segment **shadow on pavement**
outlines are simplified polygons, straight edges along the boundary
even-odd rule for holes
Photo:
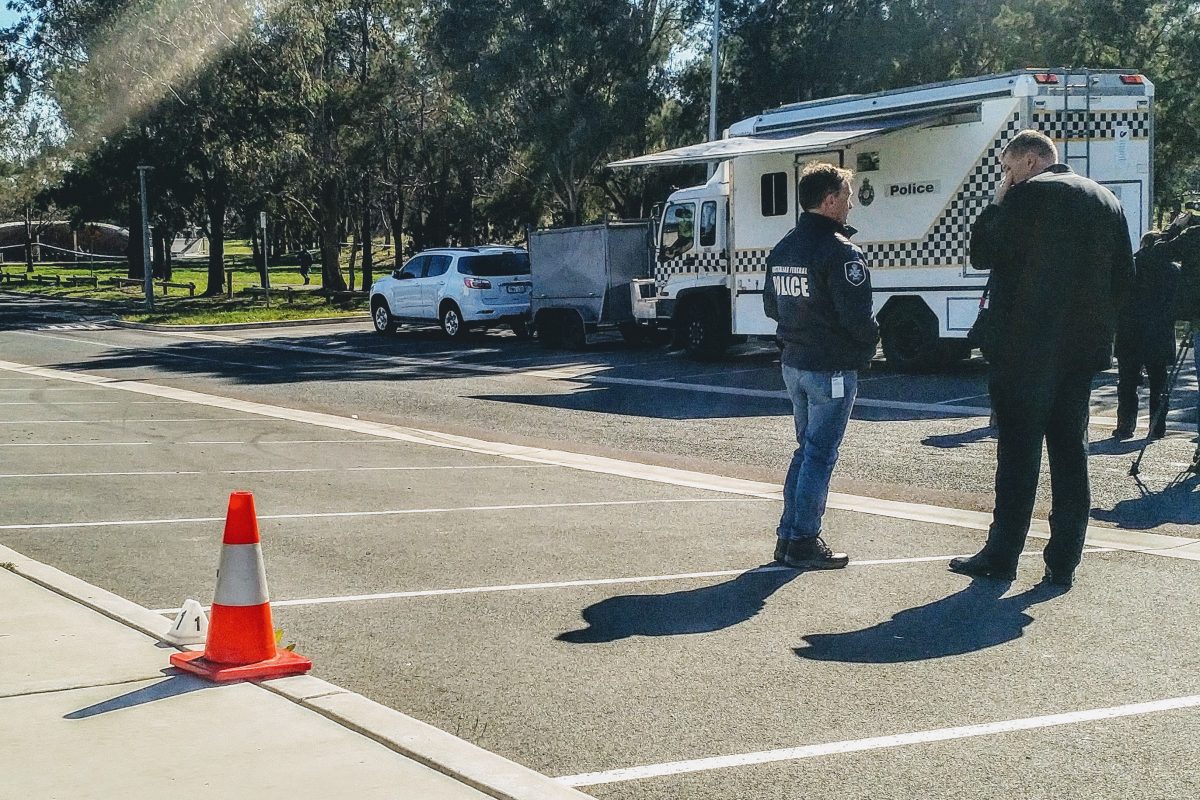
[[[753,618],[762,609],[767,598],[799,575],[798,571],[780,567],[764,566],[742,573],[732,580],[716,585],[658,595],[630,595],[606,599],[585,609],[581,614],[590,627],[559,634],[558,640],[576,644],[610,642],[634,636],[669,636],[712,632],[733,626]]]
[[[1092,508],[1091,516],[1098,520],[1114,524],[1121,528],[1144,530],[1167,524],[1200,524],[1200,476],[1193,475],[1174,482],[1161,491],[1144,492],[1141,497],[1118,501],[1111,510]]]
[[[166,679],[107,700],[64,715],[64,719],[76,720],[90,718],[98,715],[183,695],[192,692],[213,687],[217,685],[189,676],[171,673]],[[175,669],[168,669],[163,672],[176,673]]]
[[[1017,595],[1003,597],[1010,583],[980,578],[957,593],[929,604],[899,612],[886,622],[862,630],[832,634],[815,634],[803,637],[808,646],[795,648],[796,655],[809,660],[884,664],[926,660],[964,654],[996,646],[1021,637],[1025,628],[1034,619],[1023,612],[1034,605],[1061,595],[1066,590],[1043,583]]]
[[[989,425],[984,425],[977,428],[967,431],[952,434],[932,435],[922,439],[922,445],[946,449],[959,448],[977,442],[995,438],[995,430]]]

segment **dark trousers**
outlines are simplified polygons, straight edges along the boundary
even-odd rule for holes
[[[1141,370],[1144,366],[1149,380],[1149,412],[1151,420],[1151,436],[1162,437],[1165,433],[1166,411],[1163,394],[1167,381],[1167,369],[1166,365],[1143,365],[1139,359],[1127,356],[1118,361],[1118,406],[1117,411],[1118,429],[1132,431],[1136,426],[1138,407],[1138,387]]]
[[[993,375],[988,385],[996,418],[998,446],[994,510],[985,551],[997,563],[1014,567],[1026,540],[1038,486],[1043,441],[1046,446],[1050,468],[1052,495],[1050,523],[1051,538],[1043,553],[1046,563],[1053,571],[1070,572],[1081,560],[1090,508],[1090,490],[1087,467],[1089,403],[1092,379],[1091,373],[1075,372],[1062,375]]]

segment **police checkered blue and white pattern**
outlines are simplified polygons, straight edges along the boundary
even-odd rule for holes
[[[981,157],[924,239],[914,241],[861,244],[869,267],[913,267],[959,265],[966,260],[971,227],[978,216],[989,203],[1002,177],[999,156],[1003,148],[1019,129],[1019,115],[1014,114]]]
[[[702,274],[714,272],[723,273],[727,272],[727,259],[724,252],[716,251],[702,251],[696,255],[687,257],[687,264],[683,258],[678,258],[657,264],[655,271],[655,281],[660,288],[664,287],[672,275],[695,273]]]
[[[734,272],[744,273],[765,272],[767,267],[766,261],[771,251],[770,249],[745,249],[736,251],[734,265]]]
[[[1058,110],[1052,111],[1034,112],[1034,126],[1055,140],[1082,139],[1090,138],[1095,139],[1115,139],[1118,126],[1130,129],[1133,138],[1148,138],[1150,134],[1150,111],[1098,112],[1089,112],[1085,110]]]

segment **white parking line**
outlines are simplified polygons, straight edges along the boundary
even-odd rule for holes
[[[707,503],[766,502],[752,498],[719,498],[676,498],[586,502],[498,505],[361,511],[258,515],[258,520],[280,520],[393,516],[427,514],[579,508]],[[224,517],[204,517],[200,518],[172,518],[141,520],[121,520],[81,522],[6,524],[0,526],[0,530],[25,530],[87,528],[213,522],[223,521]]]
[[[0,443],[0,447],[31,447],[35,448],[52,447],[98,447],[135,446],[150,446],[152,442],[84,442],[74,443],[52,442],[28,442],[26,443]]]
[[[69,424],[105,424],[128,423],[194,423],[198,422],[251,421],[258,421],[253,417],[241,417],[237,418],[189,418],[185,419],[167,418],[82,419],[62,420],[0,420],[0,425]]]
[[[656,764],[560,777],[559,781],[567,786],[585,787],[658,777],[785,761],[794,761],[822,756],[866,751],[919,744],[1056,727],[1200,707],[1200,694],[1154,701],[1019,719],[850,740],[765,751]]]
[[[269,405],[130,380],[116,380],[86,373],[58,370],[0,361],[0,369],[45,378],[99,385],[145,395],[170,398],[223,409],[357,433],[378,438],[503,457],[525,462],[551,464],[586,471],[730,494],[780,500],[781,485],[656,466],[610,458],[491,441]],[[984,531],[991,523],[991,514],[935,506],[832,493],[828,503],[833,508]],[[1087,534],[1089,544],[1200,561],[1200,539],[1089,526]],[[1045,520],[1033,520],[1029,535],[1040,538],[1049,537],[1049,526]]]
[[[50,402],[28,401],[0,402],[0,406],[44,406],[48,407],[84,405],[138,405],[181,404],[182,401],[160,400],[152,401],[60,401]]]
[[[178,476],[300,473],[397,471],[477,470],[499,470],[554,469],[553,465],[531,465],[503,465],[399,467],[393,466],[331,468],[289,468],[200,471],[130,471],[108,472],[32,473],[0,473],[0,479],[50,478],[101,477],[141,476]]]
[[[270,601],[273,606],[301,606],[396,599],[441,596],[571,588],[663,582],[737,576],[744,574],[762,574],[793,570],[784,566],[765,566],[752,569],[738,569],[679,574],[551,582],[444,589],[405,591],[358,595]],[[847,567],[858,567],[937,562],[945,562],[959,554],[875,560],[852,560]],[[155,609],[154,613],[169,615],[178,613],[179,608]],[[1086,549],[1087,553],[1114,552],[1108,548]],[[1040,552],[1031,551],[1020,554],[1023,557],[1041,554]]]

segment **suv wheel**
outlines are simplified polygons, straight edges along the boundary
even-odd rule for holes
[[[381,298],[376,298],[372,303],[372,320],[375,331],[381,334],[388,334],[393,333],[396,329],[396,321],[392,316],[385,300]]]
[[[462,319],[461,312],[457,306],[453,304],[447,304],[442,310],[440,317],[440,325],[443,332],[446,336],[453,339],[462,336],[467,330],[467,326]]]

